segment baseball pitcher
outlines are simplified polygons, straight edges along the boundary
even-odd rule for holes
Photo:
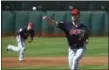
[[[22,28],[19,29],[16,37],[18,44],[17,46],[12,45],[8,45],[7,50],[8,51],[12,50],[11,51],[19,52],[19,61],[23,61],[24,59],[24,55],[25,45],[25,41],[28,37],[29,36],[30,36],[30,40],[27,42],[31,43],[33,39],[34,35],[34,31],[33,26],[34,26],[32,22],[28,22],[30,23],[28,24],[27,28],[22,29]]]
[[[72,22],[58,22],[53,20],[49,17],[48,16],[44,16],[43,19],[45,20],[50,24],[54,23],[55,25],[56,23],[56,26],[65,32],[67,40],[68,40],[68,46],[69,44],[68,52],[69,50],[68,56],[69,66],[70,70],[78,70],[78,67],[80,60],[83,56],[86,49],[86,44],[88,43],[89,31],[87,27],[85,25],[81,24],[80,23],[79,21],[80,13],[78,9],[73,9],[71,13],[72,13]]]

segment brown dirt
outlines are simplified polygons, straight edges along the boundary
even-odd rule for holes
[[[68,65],[67,59],[68,61],[67,57],[27,57],[26,56],[25,61],[21,62],[19,62],[17,57],[5,57],[7,58],[2,58],[2,66],[5,67],[20,67],[18,66],[22,67],[26,66],[27,68],[27,66],[29,67],[36,66],[34,67],[38,66],[36,67],[41,66],[61,66]],[[96,57],[84,57],[81,61],[80,65],[84,66],[89,65],[101,65],[108,64],[108,57],[104,56],[100,56]]]

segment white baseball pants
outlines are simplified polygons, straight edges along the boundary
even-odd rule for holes
[[[71,49],[69,46],[68,53],[68,58],[69,66],[70,70],[80,70],[78,69],[79,63],[80,61],[83,56],[86,49],[86,47],[81,48],[77,49]]]
[[[10,45],[8,45],[8,50],[13,50],[11,51],[19,52],[19,61],[25,60],[24,59],[24,53],[25,45],[24,41],[22,41],[20,36],[18,36],[16,37],[18,44],[18,46]]]

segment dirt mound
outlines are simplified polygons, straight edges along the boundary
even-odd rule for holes
[[[36,67],[41,66],[61,66],[68,65],[68,61],[67,57],[26,57],[24,61],[23,62],[19,62],[17,57],[5,57],[7,58],[2,58],[2,66],[5,67],[26,67],[24,66],[29,67],[36,66],[34,67],[38,66]],[[84,65],[101,65],[108,64],[108,57],[101,56],[99,57],[85,57],[81,60],[81,64],[79,64],[83,66]]]

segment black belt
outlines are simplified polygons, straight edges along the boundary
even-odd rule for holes
[[[74,44],[69,46],[71,47],[69,48],[74,49],[78,49],[84,46],[83,44]]]

